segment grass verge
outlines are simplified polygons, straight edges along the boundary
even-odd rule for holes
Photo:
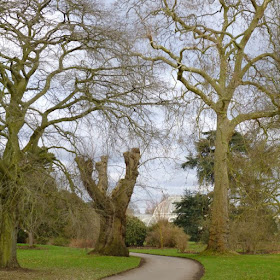
[[[187,253],[178,253],[176,249],[132,249],[131,251],[139,253],[144,253],[160,255],[172,256],[190,258],[194,259],[202,263],[205,269],[205,273],[201,280],[280,280],[280,254],[262,255],[247,255],[225,256],[204,256],[197,254]],[[197,252],[197,245],[191,245],[190,252],[195,248]]]
[[[7,271],[0,271],[0,280],[7,280],[15,279],[26,280],[52,280],[56,279],[63,280],[96,280],[114,274],[134,268],[138,266],[140,262],[140,258],[132,257],[127,258],[123,257],[114,257],[87,255],[84,249],[80,249],[52,246],[41,246],[39,248],[24,250],[23,248],[18,250],[18,259],[20,264],[25,270]]]

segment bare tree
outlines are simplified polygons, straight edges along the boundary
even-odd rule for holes
[[[135,50],[135,55],[149,61],[156,62],[160,61],[171,68],[177,80],[181,82],[182,89],[181,98],[187,104],[196,99],[200,100],[203,109],[209,109],[215,113],[216,135],[214,167],[215,180],[214,197],[212,208],[210,234],[208,245],[208,250],[222,253],[228,251],[229,221],[228,198],[229,181],[228,174],[228,145],[236,127],[242,123],[252,119],[271,118],[279,114],[279,79],[273,80],[268,73],[279,73],[279,47],[275,43],[276,21],[272,6],[278,1],[268,0],[257,1],[253,0],[237,1],[200,1],[161,0],[155,1],[143,0],[119,1],[130,6],[129,12],[137,16],[136,25],[142,37],[149,39],[142,43],[142,49]],[[146,47],[145,42],[150,44],[150,48]],[[145,48],[150,51],[144,52]]]
[[[50,170],[43,170],[35,167],[24,174],[24,186],[29,190],[21,194],[25,197],[21,201],[21,205],[19,208],[19,226],[23,229],[28,233],[29,245],[30,247],[34,246],[34,237],[37,232],[38,228],[44,223],[48,223],[50,219],[50,208],[56,208],[52,204],[54,193],[57,193],[57,189],[56,184],[54,178],[51,177]]]
[[[3,152],[0,157],[0,267],[18,267],[16,256],[16,229],[18,217],[18,206],[25,189],[23,175],[38,158],[43,159],[47,162],[59,162],[49,150],[59,148],[69,152],[68,145],[61,141],[61,136],[68,141],[74,136],[81,119],[90,114],[98,114],[96,121],[115,121],[121,124],[126,122],[141,129],[141,123],[146,113],[141,111],[141,104],[147,102],[147,97],[154,102],[152,95],[144,96],[144,88],[152,90],[153,85],[144,64],[139,65],[138,61],[125,54],[129,48],[128,38],[122,29],[112,24],[112,18],[108,12],[100,8],[97,1],[55,0],[14,0],[1,3],[0,20],[0,136]]]
[[[138,175],[138,168],[140,157],[140,152],[138,148],[134,148],[123,154],[124,156],[126,167],[126,173],[124,179],[120,179],[115,188],[110,193],[108,189],[108,184],[107,165],[108,157],[104,156],[95,165],[98,175],[98,183],[92,178],[93,168],[94,168],[92,160],[81,157],[77,157],[76,160],[84,186],[94,203],[94,206],[97,212],[100,216],[100,231],[96,246],[93,252],[104,255],[121,256],[128,256],[129,254],[125,244],[126,218],[126,213],[130,200]]]

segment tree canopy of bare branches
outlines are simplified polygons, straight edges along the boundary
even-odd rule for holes
[[[1,146],[0,171],[0,267],[17,267],[15,242],[17,218],[17,206],[24,190],[23,174],[26,170],[54,162],[59,164],[59,159],[49,150],[54,149],[69,150],[67,145],[62,144],[61,136],[68,140],[73,138],[81,120],[90,114],[98,115],[95,121],[114,121],[119,125],[127,123],[132,127],[141,129],[148,125],[144,120],[149,112],[141,110],[141,105],[155,102],[152,92],[154,84],[145,63],[139,64],[138,60],[129,57],[130,39],[121,27],[112,24],[113,17],[104,7],[100,8],[98,1],[54,0],[13,0],[1,2],[0,19],[0,133]],[[150,93],[146,95],[148,88]]]
[[[228,191],[229,187],[228,170],[228,144],[236,127],[246,121],[267,118],[272,118],[278,115],[280,111],[279,88],[279,35],[279,17],[276,16],[278,3],[272,0],[218,1],[201,1],[161,0],[155,1],[143,0],[119,1],[130,7],[128,14],[132,15],[131,19],[141,34],[139,38],[146,45],[135,49],[135,55],[147,61],[160,62],[170,67],[172,75],[180,82],[182,89],[181,99],[187,101],[194,97],[200,100],[202,107],[215,113],[216,137],[214,167],[215,179],[214,198],[212,207],[210,236],[207,250],[224,253],[228,251],[229,220],[228,215]]]

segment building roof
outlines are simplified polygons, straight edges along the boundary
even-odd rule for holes
[[[135,216],[139,218],[139,219],[143,221],[147,226],[149,226],[158,221],[162,219],[165,219],[171,222],[177,217],[177,214],[172,213],[176,210],[176,208],[174,204],[175,202],[179,202],[182,200],[182,196],[176,196],[171,196],[159,203],[155,209],[153,214],[139,214]]]

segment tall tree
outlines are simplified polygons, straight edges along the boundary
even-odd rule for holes
[[[139,118],[142,123],[145,113],[138,114],[141,103],[148,99],[143,94],[143,88],[152,88],[147,70],[138,75],[146,64],[140,66],[129,58],[126,50],[130,45],[126,44],[128,37],[120,28],[112,24],[112,18],[107,11],[100,9],[98,1],[54,0],[13,0],[1,2],[0,21],[0,33],[2,39],[0,43],[0,138],[3,150],[0,156],[0,267],[18,267],[16,256],[16,232],[20,202],[26,189],[23,178],[25,173],[33,163],[32,158],[41,157],[48,161],[59,162],[49,154],[49,149],[63,149],[69,152],[68,145],[61,137],[67,140],[74,136],[81,119],[91,113],[97,114],[96,121],[116,120],[120,126],[126,121],[133,126]]]
[[[92,160],[77,156],[76,161],[81,175],[81,179],[87,192],[94,202],[94,206],[97,212],[100,216],[100,231],[98,239],[93,252],[104,255],[121,256],[128,256],[129,254],[125,244],[126,220],[126,213],[134,188],[138,174],[138,168],[140,157],[140,152],[138,148],[134,148],[123,154],[125,160],[126,168],[125,178],[119,180],[119,181],[110,194],[108,188],[109,184],[108,182],[107,167],[108,157],[105,156],[101,157],[101,161],[96,163],[95,167],[98,173],[98,183],[92,178],[93,168],[94,168]]]
[[[236,127],[245,121],[263,118],[271,118],[279,114],[279,91],[277,85],[267,73],[279,73],[279,53],[275,44],[277,21],[272,5],[277,0],[211,1],[160,0],[156,1],[144,0],[122,0],[130,3],[130,12],[135,11],[137,18],[137,29],[142,31],[141,36],[147,37],[150,47],[149,52],[144,53],[145,47],[136,50],[135,54],[146,60],[154,61],[160,61],[171,68],[177,79],[182,85],[182,100],[190,103],[194,96],[200,101],[204,109],[210,109],[215,113],[216,127],[216,133],[214,161],[214,169],[215,183],[211,219],[210,236],[208,244],[208,250],[223,253],[228,251],[229,221],[228,192],[229,187],[228,168],[228,145]],[[257,41],[262,43],[257,48]]]

